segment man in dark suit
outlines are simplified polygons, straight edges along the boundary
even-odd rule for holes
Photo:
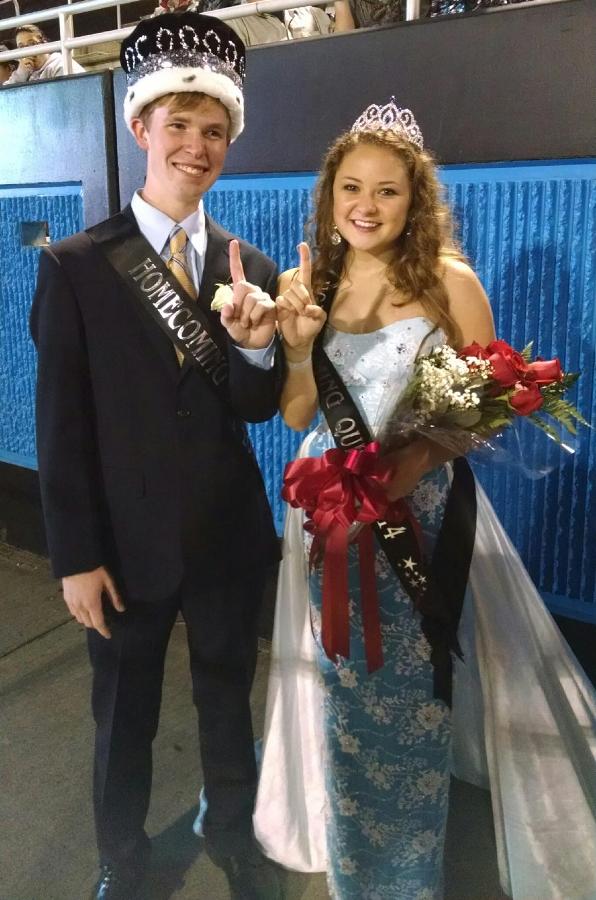
[[[200,715],[200,745],[208,809],[203,831],[212,856],[226,871],[235,897],[278,897],[277,877],[252,843],[252,819],[256,774],[249,696],[256,660],[258,614],[267,566],[278,557],[278,545],[260,474],[247,439],[243,420],[263,421],[276,412],[280,381],[275,355],[275,264],[253,247],[235,240],[204,214],[201,198],[221,173],[228,145],[243,129],[244,46],[230,29],[214,19],[189,13],[143,21],[121,47],[129,84],[124,115],[136,141],[147,153],[147,182],[123,213],[42,252],[30,324],[39,359],[37,402],[38,460],[48,540],[55,576],[62,578],[65,600],[72,614],[86,627],[93,672],[93,711],[97,727],[93,794],[101,876],[93,895],[99,900],[129,900],[139,891],[151,848],[144,827],[151,786],[151,744],[157,730],[165,653],[172,628],[180,611],[187,625],[194,699]],[[233,282],[221,314],[210,309],[217,282],[229,282]]]

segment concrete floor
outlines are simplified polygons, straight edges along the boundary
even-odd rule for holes
[[[96,877],[96,861],[90,800],[92,724],[89,708],[90,678],[83,629],[69,617],[45,559],[0,544],[0,803],[2,809],[0,839],[0,900],[87,900]],[[155,747],[154,783],[148,830],[154,841],[154,871],[142,900],[227,900],[229,894],[224,876],[209,860],[191,829],[201,777],[197,751],[196,722],[191,700],[184,625],[176,625],[168,654],[161,724]],[[453,783],[446,855],[446,900],[503,900],[498,884],[489,797],[483,792],[457,782]],[[328,897],[324,875],[309,876],[283,872],[286,900],[323,900]],[[262,650],[253,693],[253,706],[256,735],[262,731],[268,662],[266,649]]]

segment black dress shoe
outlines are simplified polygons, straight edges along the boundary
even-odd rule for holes
[[[276,867],[254,846],[237,854],[226,856],[211,857],[223,869],[227,877],[231,892],[232,900],[281,900],[282,896],[281,882]]]
[[[92,895],[92,900],[134,900],[138,893],[144,879],[144,871],[117,868],[109,865],[101,866],[100,877]]]

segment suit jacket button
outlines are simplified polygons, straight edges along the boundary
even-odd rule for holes
[[[191,416],[191,410],[184,408],[180,408],[175,412],[177,412],[177,416],[181,418],[187,418]]]

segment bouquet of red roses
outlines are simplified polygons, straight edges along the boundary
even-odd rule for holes
[[[557,424],[572,434],[576,434],[576,423],[588,424],[576,407],[563,397],[576,381],[579,373],[564,373],[558,358],[547,360],[531,357],[532,343],[528,344],[520,353],[503,340],[496,340],[484,347],[475,342],[457,351],[447,345],[438,346],[415,361],[413,376],[392,409],[381,414],[380,440],[384,450],[390,449],[396,437],[420,433],[455,450],[487,445],[488,437],[510,426],[521,416],[560,444],[561,437]]]

